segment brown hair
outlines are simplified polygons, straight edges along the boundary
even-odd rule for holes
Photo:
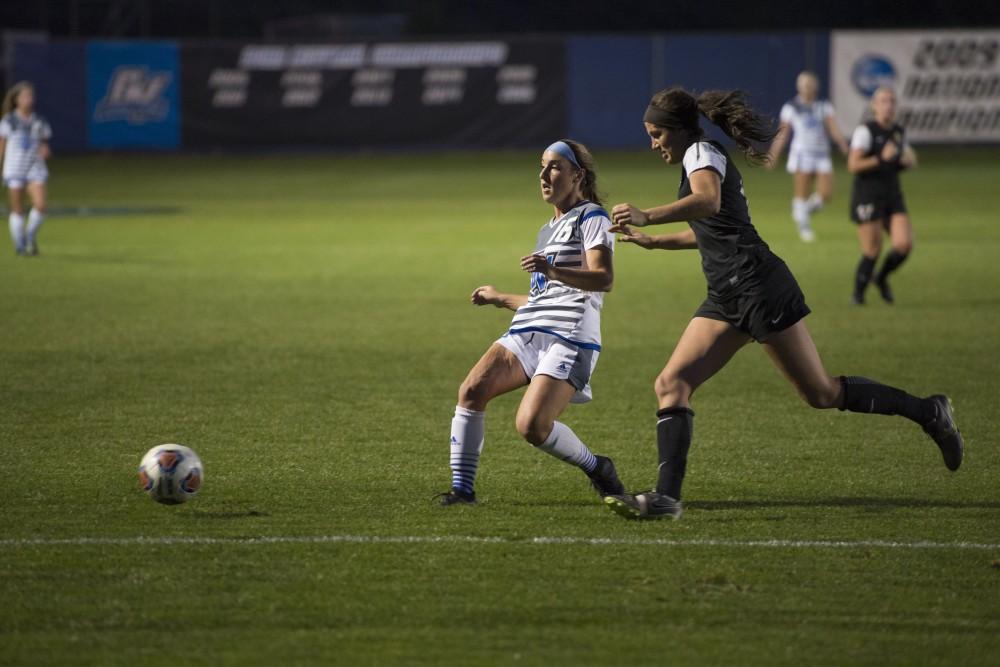
[[[9,89],[4,97],[2,105],[2,109],[0,109],[0,115],[5,116],[15,109],[18,97],[25,89],[34,89],[33,84],[27,81],[21,81],[16,83]]]
[[[721,90],[705,91],[696,97],[681,87],[673,87],[659,91],[651,98],[646,118],[647,122],[673,129],[685,129],[698,139],[705,134],[699,124],[699,113],[718,127],[735,142],[751,163],[759,164],[768,162],[768,152],[757,147],[754,143],[767,143],[773,139],[777,131],[771,119],[753,109],[749,104],[743,91],[737,90]]]
[[[584,175],[580,185],[582,194],[589,200],[604,207],[603,198],[597,187],[597,179],[596,164],[593,156],[589,150],[584,144],[568,139],[561,140],[571,148]]]

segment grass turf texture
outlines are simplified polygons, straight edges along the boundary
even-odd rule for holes
[[[951,475],[920,428],[900,418],[813,411],[804,405],[754,344],[695,395],[695,437],[686,490],[687,514],[679,523],[629,523],[605,510],[581,474],[520,442],[512,425],[519,394],[499,398],[489,408],[478,507],[437,508],[429,498],[448,487],[447,439],[457,386],[470,366],[509,322],[510,312],[468,305],[471,289],[489,282],[508,292],[527,287],[517,264],[550,212],[538,198],[535,153],[325,157],[97,157],[56,159],[52,167],[52,203],[98,207],[181,207],[175,214],[51,218],[43,230],[39,260],[0,257],[0,425],[6,478],[0,496],[0,663],[204,664],[289,662],[611,664],[656,660],[680,664],[988,664],[1000,650],[1000,549],[531,543],[538,536],[652,540],[792,540],[1000,542],[1000,454],[996,449],[1000,324],[999,152],[925,152],[921,169],[903,177],[917,237],[915,254],[893,280],[898,305],[848,305],[858,246],[845,214],[848,179],[841,169],[835,202],[813,219],[820,242],[801,245],[789,216],[791,179],[782,171],[742,168],[754,222],[799,278],[814,313],[807,320],[830,372],[867,375],[923,394],[945,390],[953,397],[969,451],[963,469]],[[563,416],[594,450],[614,457],[628,487],[648,487],[655,476],[653,379],[705,291],[696,252],[651,252],[620,244],[616,252],[616,284],[604,307],[604,351],[593,382],[596,400]],[[182,507],[161,507],[142,496],[134,472],[144,450],[165,441],[194,447],[208,468],[201,497]],[[20,538],[146,537],[371,536],[494,536],[496,543],[24,544]],[[679,174],[649,154],[597,154],[610,200],[651,205],[672,199]]]

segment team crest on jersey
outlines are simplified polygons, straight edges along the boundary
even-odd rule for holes
[[[530,280],[529,296],[536,296],[544,292],[548,284],[548,278],[544,274],[537,272],[532,272]],[[554,254],[549,254],[545,257],[549,264],[554,264],[556,255]]]
[[[169,114],[170,104],[164,95],[174,75],[169,71],[153,71],[143,66],[125,65],[117,68],[110,78],[105,96],[99,102],[95,111],[95,119],[102,122],[106,121],[125,120],[135,125],[161,121]]]

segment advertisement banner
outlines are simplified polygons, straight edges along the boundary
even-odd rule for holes
[[[87,92],[88,140],[90,147],[104,149],[133,148],[177,149],[180,137],[178,49],[176,44],[157,42],[90,42],[87,47]]]
[[[565,70],[562,43],[545,40],[501,40],[462,42],[370,43],[311,45],[185,45],[181,53],[183,95],[182,136],[186,148],[245,147],[484,147],[537,146],[556,138],[565,128]]]
[[[890,85],[896,90],[899,103],[899,121],[906,128],[910,141],[928,143],[964,142],[969,143],[1000,142],[1000,30],[891,31],[834,31],[831,45],[832,100],[836,106],[838,123],[848,132],[866,119],[870,96],[880,85]]]

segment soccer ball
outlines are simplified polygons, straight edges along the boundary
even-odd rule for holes
[[[138,469],[138,474],[142,487],[155,501],[165,504],[180,504],[193,498],[198,492],[202,484],[204,476],[202,462],[193,450],[185,446],[177,444],[163,444],[150,449],[143,458]]]

